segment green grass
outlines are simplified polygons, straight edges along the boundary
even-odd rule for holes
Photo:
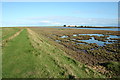
[[[3,58],[2,56],[3,60],[3,77],[5,77],[6,79],[6,77],[10,78],[15,77],[23,77],[30,76],[29,72],[30,73],[31,71],[32,73],[35,67],[34,65],[35,59],[34,54],[33,56],[31,51],[33,50],[33,49],[30,44],[30,42],[28,38],[26,30],[23,31],[19,34],[21,35],[19,35],[9,42],[8,42],[6,47],[3,48]]]
[[[83,78],[102,78],[106,76],[104,76],[90,68],[83,64],[82,64],[66,55],[65,53],[64,55],[64,51],[61,50],[53,45],[51,45],[47,39],[44,36],[40,35],[39,36],[35,33],[33,31],[31,35],[29,32],[29,37],[26,29],[24,29],[19,35],[11,40],[7,43],[7,46],[3,47],[3,64],[2,62],[3,67],[2,68],[3,72],[2,77],[5,78],[76,78],[74,77]]]
[[[2,28],[2,40],[9,38],[11,36],[20,30],[19,28]]]
[[[2,41],[2,29],[0,29],[0,41]]]

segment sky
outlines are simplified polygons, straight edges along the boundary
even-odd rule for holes
[[[118,3],[116,2],[2,2],[2,26],[7,26],[5,27],[14,26],[55,26],[72,25],[77,25],[77,26],[81,25],[98,26],[118,26]]]

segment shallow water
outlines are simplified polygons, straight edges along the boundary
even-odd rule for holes
[[[110,38],[120,38],[120,36],[113,35],[109,35],[99,34],[75,34],[72,36],[78,36],[79,37],[81,35],[88,35],[92,38],[88,40],[77,40],[79,41],[90,43],[95,43],[100,46],[104,46],[106,44],[110,44],[114,42],[108,42],[111,41],[118,41],[116,40],[110,40]],[[94,37],[91,36],[93,36],[110,36],[106,38],[109,40],[106,40],[106,42],[95,40]],[[64,36],[66,35],[62,36],[60,37],[62,38],[67,38],[69,36]],[[76,43],[79,44],[85,44],[83,43]],[[76,40],[77,39],[70,39],[72,40]]]
[[[114,31],[120,31],[120,28],[81,28],[69,27],[61,27],[62,28],[67,28],[80,29],[88,29],[97,30],[101,30]],[[59,27],[59,28],[60,28],[60,27]]]
[[[85,35],[94,36],[92,35],[97,36],[105,36],[102,34],[77,34],[80,35]]]
[[[109,44],[114,43],[112,42],[107,42],[109,41],[104,42],[100,41],[94,39],[94,37],[90,37],[92,38],[88,40],[78,40],[81,41],[89,43],[95,43],[100,46],[104,46],[106,44],[104,43]],[[118,41],[116,40],[110,40],[113,41]]]
[[[64,36],[66,35],[59,37],[61,38],[68,38],[68,36]]]
[[[110,37],[107,37],[108,40],[105,41],[107,42],[99,41],[94,39],[94,37],[90,37],[92,38],[88,40],[78,40],[81,41],[89,43],[95,43],[100,46],[102,46],[106,43],[106,44],[110,44],[114,42],[108,42],[111,41],[118,41],[116,40],[110,40],[110,38],[119,38],[120,36],[112,35],[105,35]],[[92,35],[99,36],[106,36],[102,34],[78,34],[81,35],[87,35],[94,36]]]
[[[111,38],[120,38],[120,36],[114,35],[110,35],[98,34],[77,34],[79,35],[83,35],[96,36],[109,36],[108,39]],[[74,33],[74,35],[75,35],[75,34]]]
[[[57,42],[62,42],[59,40],[54,40]]]

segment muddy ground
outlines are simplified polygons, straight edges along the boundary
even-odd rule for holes
[[[120,41],[118,40],[117,39],[117,43],[107,44],[104,46],[98,46],[98,45],[94,43],[90,44],[91,43],[80,42],[85,44],[81,44],[75,45],[76,43],[76,41],[72,40],[70,40],[74,37],[71,35],[78,34],[96,34],[113,35],[120,35],[119,33],[120,31],[111,31],[99,30],[95,30],[79,29],[72,29],[56,28],[40,28],[37,27],[33,28],[29,28],[32,30],[47,37],[48,38],[52,41],[54,41],[51,43],[57,46],[63,50],[69,55],[75,59],[91,67],[100,72],[109,76],[111,71],[112,70],[109,70],[105,69],[103,65],[100,65],[107,62],[120,62],[120,53],[119,55],[120,51],[119,49]],[[104,37],[92,36],[96,39],[104,42],[106,39],[106,37]],[[81,39],[87,40],[91,37],[89,36],[83,36]],[[120,74],[120,73],[114,73],[111,75],[119,76]],[[68,36],[68,38],[60,38],[61,36],[65,36],[64,35]],[[76,39],[80,39],[80,37],[76,37]],[[58,42],[56,41],[57,39],[58,41]],[[114,38],[113,40],[115,40]]]

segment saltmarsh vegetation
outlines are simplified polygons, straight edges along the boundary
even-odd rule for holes
[[[99,64],[105,67],[106,67],[107,70],[111,70],[113,72],[111,74],[115,76],[113,77],[117,77],[120,78],[120,76],[116,76],[116,75],[120,75],[120,63],[118,62],[109,61],[107,62],[101,63]]]
[[[61,34],[59,30],[57,34],[57,31],[55,32],[52,32],[52,30],[50,35],[48,34],[49,37],[58,43],[63,45],[67,48],[72,49],[72,50],[77,52],[73,56],[71,52],[71,56],[75,58],[76,60],[81,61],[86,64],[86,63],[91,66],[95,67],[97,66],[101,66],[96,68],[104,67],[106,70],[104,73],[100,68],[99,71],[99,72],[103,72],[103,74],[104,74],[109,77],[119,77],[120,75],[117,71],[119,71],[120,67],[119,68],[120,56],[120,48],[119,50],[120,46],[120,39],[118,38],[108,38],[112,35],[119,35],[117,31],[116,32],[114,31],[115,32],[107,31],[102,31],[105,32],[100,34],[100,35],[104,35],[102,36],[97,36],[100,31],[96,32],[98,30],[91,32],[91,31],[90,29],[90,33],[94,34],[98,34],[96,35],[91,35],[93,36],[87,35],[81,35],[79,34],[84,34],[86,33],[81,30],[78,30],[78,31],[82,31],[80,32],[77,33],[77,31],[76,29],[76,33],[74,29],[72,30],[74,31],[70,30],[72,32],[68,32],[68,29],[67,29],[63,31],[60,31],[62,32]],[[101,46],[96,43],[83,42],[85,41],[83,40],[87,40],[91,39],[92,36],[94,39],[95,40],[99,41],[105,44],[102,46]],[[111,67],[100,65],[100,63],[109,63],[109,64]],[[88,60],[88,56],[93,59]],[[84,58],[82,58],[83,56],[84,55],[85,55]],[[85,32],[88,33],[89,35],[89,30],[88,32]],[[68,54],[70,54],[69,52]],[[83,53],[84,51],[84,54]],[[83,60],[80,60],[81,59]]]
[[[66,55],[64,51],[61,50],[53,45],[50,44],[48,39],[43,36],[40,33],[39,35],[32,31],[33,30],[28,29],[29,34],[30,34],[29,36],[31,40],[31,42],[36,50],[36,51],[40,51],[39,52],[38,54],[34,54],[40,59],[40,61],[42,65],[40,66],[44,66],[44,64],[49,71],[48,74],[48,76],[53,76],[53,74],[55,78],[61,78],[59,77],[66,78],[83,78],[87,77],[85,78],[96,77],[103,77],[102,75],[100,76],[101,75],[98,76],[99,73],[96,72],[90,68],[85,65],[80,63],[77,61]]]
[[[7,45],[3,46],[3,56],[2,61],[3,61],[2,65],[3,65],[2,69],[3,69],[2,77],[5,78],[104,78],[105,76],[97,72],[91,68],[79,62],[67,55],[64,51],[53,45],[51,45],[49,39],[48,39],[41,34],[38,35],[37,33],[27,28],[28,29],[23,29],[20,33],[20,34],[6,42]]]

